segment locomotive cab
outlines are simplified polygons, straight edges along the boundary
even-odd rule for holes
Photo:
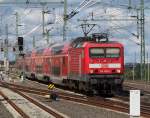
[[[124,60],[123,47],[120,43],[114,42],[109,42],[105,43],[88,43],[86,47],[87,47],[86,51],[87,57],[85,61],[86,61],[87,68],[86,71],[87,74],[91,85],[97,89],[102,90],[112,90],[112,88],[115,89],[121,89],[123,81],[124,65]]]
[[[123,69],[121,68],[121,64],[122,58],[121,53],[122,49],[118,47],[95,47],[97,48],[93,47],[95,48],[89,48],[89,74],[121,74],[123,73]]]

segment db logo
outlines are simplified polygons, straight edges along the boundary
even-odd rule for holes
[[[108,68],[108,64],[102,64],[102,68]]]

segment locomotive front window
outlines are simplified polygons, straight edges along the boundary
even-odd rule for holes
[[[105,56],[105,52],[104,48],[91,48],[90,51],[90,57],[95,58],[104,58]]]
[[[120,49],[118,48],[106,48],[106,57],[111,58],[116,58],[120,56]]]

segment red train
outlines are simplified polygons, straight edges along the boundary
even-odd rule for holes
[[[87,91],[91,91],[92,90],[100,92],[110,92],[113,90],[122,88],[124,69],[124,50],[123,45],[117,42],[105,41],[100,41],[96,38],[92,37],[93,38],[81,37],[83,38],[78,38],[72,41],[58,44],[54,44],[52,45],[47,48],[35,51],[33,51],[29,53],[24,56],[24,60],[20,58],[20,59],[17,60],[17,68],[21,70],[24,64],[24,67],[26,76],[31,78],[34,79],[39,79],[43,81],[47,81],[62,85],[67,86],[71,88]]]

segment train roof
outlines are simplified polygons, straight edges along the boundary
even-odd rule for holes
[[[79,37],[75,39],[71,42],[71,46],[75,48],[83,47],[89,44],[91,45],[92,44],[94,45],[97,44],[107,45],[105,44],[109,45],[108,44],[112,45],[113,43],[113,45],[124,46],[122,44],[116,41],[111,41],[105,40],[107,41],[103,40],[105,41],[95,41],[97,40],[90,38],[92,37]]]
[[[63,54],[67,53],[68,49],[72,47],[77,48],[81,47],[85,47],[87,45],[94,45],[99,44],[106,45],[104,44],[110,45],[121,46],[119,47],[123,46],[122,44],[116,41],[107,41],[109,40],[103,41],[104,40],[100,41],[95,41],[97,40],[92,38],[94,37],[80,37],[67,41],[57,43],[53,43],[48,46],[48,47],[35,50],[35,49],[28,53],[27,55],[36,56],[34,55],[39,55],[44,54],[42,55],[57,54],[61,54],[59,53]]]

